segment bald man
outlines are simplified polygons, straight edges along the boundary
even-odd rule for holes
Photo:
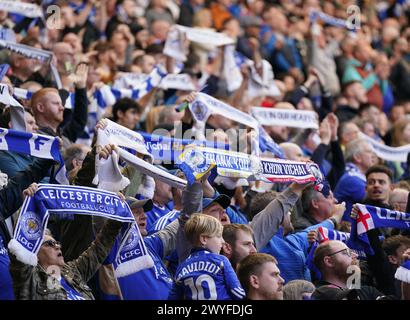
[[[307,159],[304,155],[302,150],[297,144],[288,142],[284,142],[279,145],[282,149],[284,153],[286,158],[293,161],[307,161]]]
[[[395,210],[403,212],[406,212],[406,208],[408,199],[409,191],[405,189],[401,188],[396,188],[390,193],[389,202],[390,206]]]
[[[80,65],[77,70],[76,74],[75,91],[75,99],[74,106],[75,110],[70,119],[62,127],[61,125],[64,119],[64,106],[58,90],[54,88],[44,88],[36,92],[33,96],[31,102],[31,109],[39,128],[39,133],[49,135],[55,136],[57,135],[63,137],[63,146],[66,147],[70,144],[75,142],[82,133],[87,122],[87,107],[86,84],[88,71],[88,67],[84,65]]]

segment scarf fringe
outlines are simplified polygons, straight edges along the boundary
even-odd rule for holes
[[[403,282],[408,283],[410,284],[410,270],[401,266],[397,269],[397,270],[395,274],[395,278]]]
[[[17,260],[18,260],[23,263],[34,266],[37,266],[38,260],[37,256],[36,254],[29,251],[20,244],[17,240],[13,239],[11,239],[8,245],[8,249],[16,256]]]
[[[116,277],[123,277],[140,271],[141,270],[153,267],[154,263],[150,255],[146,255],[126,262],[124,262],[117,266],[116,270],[115,268],[115,273]]]

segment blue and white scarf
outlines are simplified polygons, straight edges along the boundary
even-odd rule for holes
[[[229,144],[220,144],[215,142],[205,141],[199,141],[188,139],[179,139],[160,135],[150,134],[143,132],[139,132],[144,139],[148,151],[154,158],[155,162],[159,161],[165,164],[180,163],[179,157],[183,151],[185,146],[192,144],[204,146],[211,148],[217,148],[227,150],[229,150]]]
[[[10,251],[14,253],[19,261],[36,267],[38,261],[37,256],[43,240],[49,217],[51,213],[69,215],[80,214],[85,215],[98,216],[123,222],[120,237],[120,246],[117,253],[115,268],[118,278],[153,266],[153,262],[146,249],[142,238],[136,225],[135,220],[127,203],[122,201],[119,196],[113,193],[92,188],[76,186],[64,186],[48,184],[40,184],[38,190],[33,197],[27,197],[24,201],[18,222],[13,237],[8,246]],[[129,231],[134,226],[133,232]]]
[[[62,87],[62,82],[56,67],[52,62],[52,58],[53,52],[44,50],[22,44],[18,43],[15,43],[11,41],[0,40],[0,48],[3,48],[24,56],[28,58],[39,60],[42,64],[49,64],[51,72],[56,82],[58,88],[61,89]]]
[[[267,158],[262,158],[248,154],[217,149],[213,149],[196,146],[187,146],[181,156],[181,162],[180,167],[184,172],[190,183],[197,179],[210,169],[211,166],[216,166],[218,175],[225,177],[236,178],[244,178],[250,180],[259,180],[274,183],[276,182],[283,183],[289,182],[306,183],[310,181],[320,183],[324,180],[319,168],[315,163],[309,162],[292,161],[279,159]]]
[[[316,21],[320,19],[321,20],[325,23],[336,27],[343,28],[348,28],[347,21],[344,19],[337,18],[324,13],[325,12],[316,11],[312,11],[309,16],[309,18],[312,23],[316,23]]]
[[[366,232],[373,229],[388,227],[409,230],[410,228],[410,213],[406,213],[362,204],[356,204],[358,211],[357,218],[352,220],[350,237],[349,242],[349,246],[356,249],[365,251],[365,253],[373,256],[374,252],[370,244]]]
[[[16,41],[16,39],[14,31],[12,29],[4,28],[0,28],[0,40],[3,40],[11,43],[15,43]]]
[[[0,83],[0,103],[7,105],[19,107],[23,107],[22,106],[16,99],[14,99],[12,95],[10,95],[9,89],[8,85],[4,84],[5,83]]]
[[[193,82],[189,74],[168,74],[159,82],[154,82],[153,86],[154,85],[161,89],[167,90],[172,89],[187,91],[193,91],[198,89]],[[119,78],[114,82],[113,88],[118,90],[123,89],[132,89],[141,88],[150,76],[149,74],[133,73],[125,73]]]
[[[10,41],[0,40],[0,47],[11,51],[18,54],[25,56],[25,57],[34,59],[38,60],[43,63],[49,63],[51,60],[53,53],[49,51],[44,50],[33,47],[18,43],[14,43]]]
[[[112,88],[117,89],[129,89],[138,88],[149,78],[149,74],[139,73],[121,73],[121,74],[114,82]]]
[[[43,12],[41,7],[35,4],[28,3],[9,0],[3,0],[1,1],[0,2],[0,10],[2,11],[11,12],[13,13],[22,15],[29,18],[39,18],[43,17]]]
[[[7,64],[3,64],[1,65],[0,66],[0,80],[1,82],[3,78],[7,73],[8,71],[10,66]]]
[[[98,184],[99,188],[116,192],[125,188],[130,183],[129,179],[122,175],[118,162],[120,157],[130,165],[136,168],[143,173],[163,181],[178,188],[182,188],[186,185],[186,181],[170,174],[152,165],[154,159],[146,147],[144,138],[140,134],[115,123],[107,119],[103,119],[108,123],[104,130],[98,129],[97,145],[104,146],[108,144],[114,144],[120,147],[118,155],[115,151],[107,160],[101,160],[96,157],[96,176],[93,183]]]
[[[406,283],[410,284],[410,260],[406,260],[396,271],[395,276],[395,278]]]
[[[99,108],[105,109],[106,107],[114,104],[118,100],[122,98],[129,98],[137,100],[144,96],[160,84],[161,80],[166,76],[166,71],[158,64],[147,78],[141,82],[132,87],[132,89],[115,89],[107,85],[105,85],[99,89],[94,92],[94,98]]]
[[[283,151],[279,145],[271,138],[262,126],[259,126],[259,148],[262,153],[265,152],[269,152],[273,154],[276,157],[283,159],[285,158],[285,155]]]
[[[20,88],[14,88],[13,95],[16,98],[26,100],[30,100],[35,92]],[[66,100],[64,106],[67,109],[73,109],[73,107],[75,104],[75,93],[71,93],[70,91],[69,95]]]
[[[318,230],[319,244],[325,241],[330,240],[337,240],[347,244],[350,237],[350,234],[346,232],[343,232],[335,230],[331,230],[324,227],[319,227]],[[358,256],[361,260],[367,257],[363,251],[358,251],[353,248],[351,248]]]
[[[160,89],[169,90],[167,89],[172,89],[184,91],[193,91],[198,90],[198,86],[194,84],[190,75],[188,74],[169,74],[164,77],[159,86]]]
[[[243,77],[240,69],[243,64],[250,68],[250,77],[247,88],[247,94],[250,99],[257,98],[255,97],[269,96],[273,97],[282,95],[274,80],[274,75],[272,67],[268,61],[263,59],[261,62],[262,70],[261,74],[258,73],[255,67],[255,63],[237,51],[235,51],[235,45],[225,46],[224,55],[223,75],[227,83],[227,88],[230,93],[236,90],[242,85]]]
[[[46,159],[52,159],[60,163],[56,173],[55,178],[58,183],[64,184],[68,184],[68,180],[66,176],[66,171],[63,159],[59,149],[59,143],[57,138],[45,135],[35,134],[19,131],[1,128],[0,129],[0,150],[20,153]]]

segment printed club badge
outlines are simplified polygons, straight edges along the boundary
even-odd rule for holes
[[[40,224],[41,226],[41,222],[40,220],[34,212],[27,212],[22,218],[22,224],[21,222],[22,230],[27,239],[32,240],[38,239],[41,235],[40,236],[41,231]]]
[[[204,121],[206,117],[208,109],[206,105],[203,103],[199,101],[195,101],[192,103],[191,110],[191,111],[193,115],[197,121]]]

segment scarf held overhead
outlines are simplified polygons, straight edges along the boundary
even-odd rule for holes
[[[225,177],[236,178],[244,178],[250,180],[261,180],[267,182],[278,183],[295,182],[300,183],[315,182],[320,183],[324,179],[317,165],[311,162],[303,162],[269,158],[261,158],[248,154],[217,149],[213,149],[195,146],[188,146],[181,155],[181,163],[180,167],[185,174],[197,179],[212,166],[216,166],[218,174]]]
[[[233,44],[235,43],[234,39],[233,39],[222,33],[216,32],[212,30],[204,28],[195,28],[187,27],[179,25],[174,25],[170,30],[167,36],[163,52],[164,54],[173,58],[179,61],[185,62],[187,59],[187,51],[185,47],[185,41],[188,40],[194,42],[200,43],[217,47],[218,46],[223,46]]]
[[[171,137],[160,135],[150,134],[143,132],[139,132],[144,139],[148,152],[152,154],[156,162],[159,161],[163,163],[169,164],[174,163],[179,163],[180,161],[179,157],[187,145],[193,144],[205,146],[211,148],[215,148],[220,149],[229,150],[229,145],[210,141],[198,141],[190,139],[179,139]]]
[[[259,125],[256,119],[255,119],[250,115],[204,93],[198,92],[194,101],[188,105],[194,120],[193,132],[196,134],[196,140],[206,140],[204,133],[205,131],[205,124],[208,118],[212,115],[220,115],[226,118],[248,127],[252,128],[258,137],[258,138],[252,140],[252,149],[251,151],[253,155],[259,155]]]
[[[408,154],[410,151],[410,144],[398,147],[394,147],[388,146],[379,142],[372,138],[360,132],[360,138],[362,138],[369,142],[373,148],[374,151],[378,157],[384,160],[391,161],[406,162]]]
[[[134,228],[134,233],[130,232],[132,226],[136,224],[131,211],[127,203],[122,201],[119,196],[113,193],[92,188],[75,186],[65,186],[46,184],[41,184],[33,197],[26,197],[18,220],[13,239],[9,242],[9,248],[16,256],[19,261],[36,267],[38,261],[37,256],[43,241],[45,230],[51,213],[69,215],[79,214],[102,217],[119,221],[123,223],[120,235],[120,246],[116,255],[116,273],[118,277],[124,276],[152,266],[153,262],[146,249],[138,228]]]
[[[117,86],[116,88],[105,85],[98,89],[94,92],[93,96],[99,108],[104,109],[108,106],[112,105],[118,100],[122,98],[130,98],[136,100],[140,99],[151,91],[156,87],[158,87],[162,80],[166,75],[166,73],[161,66],[157,65],[150,74],[144,77],[130,88],[120,88]]]
[[[252,112],[253,117],[257,119],[260,124],[266,126],[283,126],[301,128],[308,128],[317,129],[319,128],[318,119],[316,112],[311,111],[299,110],[293,110],[281,109],[258,107],[253,107],[251,112]]]
[[[373,255],[374,253],[369,241],[366,233],[370,230],[381,228],[395,228],[405,230],[410,230],[410,213],[406,213],[368,205],[356,204],[358,211],[356,219],[352,219],[351,231],[348,243],[350,247],[360,250],[364,250],[368,254]]]
[[[3,0],[1,1],[0,2],[0,10],[2,11],[11,12],[13,13],[22,15],[29,18],[39,18],[43,17],[43,12],[41,7],[35,4],[20,2],[8,0]]]
[[[99,129],[97,139],[97,145],[104,146],[108,144],[114,144],[125,149],[119,149],[119,154],[114,152],[107,160],[101,160],[96,157],[96,176],[93,183],[98,184],[99,188],[116,192],[125,188],[131,182],[126,178],[122,175],[118,162],[118,155],[130,165],[136,168],[143,173],[161,180],[178,188],[182,188],[186,185],[186,181],[172,175],[158,168],[151,164],[154,159],[152,155],[147,149],[144,138],[140,134],[115,123],[105,118],[107,125],[103,130]]]
[[[66,176],[66,171],[63,159],[59,149],[59,142],[57,138],[45,135],[35,134],[19,131],[0,128],[0,150],[20,153],[46,159],[53,159],[59,163],[59,167],[57,170],[55,178],[60,184],[68,184],[68,180]]]

